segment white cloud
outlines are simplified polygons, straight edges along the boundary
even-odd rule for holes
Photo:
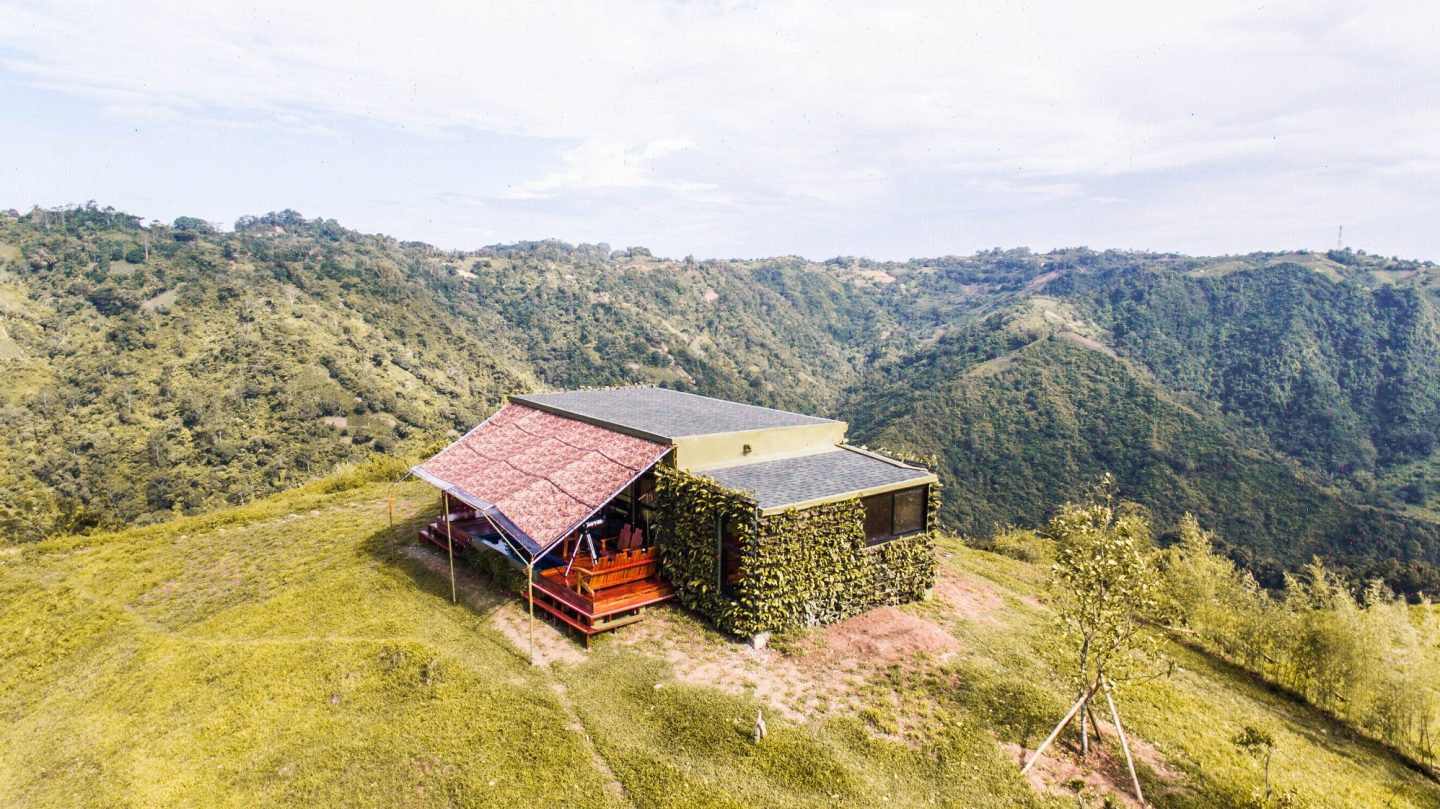
[[[654,188],[667,190],[684,197],[719,203],[729,203],[729,199],[716,193],[715,184],[678,179],[663,179],[657,175],[656,164],[672,154],[697,149],[693,141],[678,139],[652,141],[637,149],[622,143],[587,140],[562,155],[565,168],[520,184],[511,189],[510,196],[525,199],[549,198],[561,193],[580,190]]]
[[[1053,206],[1102,201],[1115,210],[1179,198],[1213,207],[1222,221],[1232,193],[1246,195],[1245,212],[1277,182],[1300,183],[1297,196],[1266,220],[1280,239],[1304,232],[1312,218],[1356,216],[1343,205],[1351,183],[1383,174],[1397,185],[1388,205],[1440,192],[1440,143],[1435,98],[1440,79],[1436,7],[1425,3],[1202,2],[1189,4],[809,3],[658,2],[422,5],[402,8],[387,3],[125,4],[82,0],[71,4],[19,3],[0,8],[0,65],[26,81],[108,105],[115,114],[233,120],[331,133],[358,119],[441,139],[479,131],[544,140],[553,151],[507,192],[515,200],[546,201],[646,191],[674,202],[656,215],[653,234],[692,234],[718,225],[736,233],[771,231],[771,223],[744,221],[744,212],[809,228],[788,248],[770,241],[735,242],[735,250],[806,249],[830,239],[846,251],[858,216],[877,222],[935,215],[937,182],[965,190],[974,204],[993,198],[1014,216],[1003,233],[951,249],[984,246],[1055,224]],[[1190,250],[1225,245],[1215,234],[1184,236],[1169,224],[1161,235]],[[1433,238],[1393,233],[1396,248],[1434,253]],[[1121,224],[1109,224],[1092,243],[1135,245]],[[1211,171],[1248,176],[1248,181],[1195,182]],[[1325,167],[1346,166],[1348,174],[1317,175]],[[1134,184],[1122,194],[1106,188],[1117,181]],[[715,205],[737,209],[715,221]]]

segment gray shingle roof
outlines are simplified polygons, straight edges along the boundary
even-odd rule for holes
[[[711,398],[668,389],[649,387],[624,388],[518,395],[508,397],[512,401],[646,433],[650,436],[672,439],[681,437],[832,422],[832,420]]]
[[[762,511],[810,501],[823,500],[914,480],[920,482],[932,476],[927,470],[905,466],[845,447],[840,448],[808,455],[764,461],[709,470],[697,473],[712,479],[728,489],[751,492]]]

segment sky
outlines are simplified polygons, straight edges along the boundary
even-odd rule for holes
[[[0,209],[95,201],[155,220],[194,215],[226,226],[240,216],[290,208],[359,229],[458,249],[541,238],[650,248],[659,256],[711,258],[865,256],[881,260],[967,253],[994,247],[1134,249],[1209,255],[1336,246],[1342,225],[1344,245],[1385,255],[1440,261],[1440,5],[1429,2],[906,3],[554,2],[429,4],[298,3],[0,2]]]

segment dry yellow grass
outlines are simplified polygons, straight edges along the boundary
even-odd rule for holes
[[[825,632],[781,640],[782,651],[752,655],[678,610],[665,610],[580,652],[543,623],[538,631],[555,661],[535,668],[515,641],[520,609],[462,566],[460,606],[450,605],[441,554],[414,545],[413,523],[434,508],[433,491],[414,483],[400,487],[397,530],[386,531],[384,487],[363,470],[237,509],[149,528],[6,548],[0,567],[0,806],[30,806],[922,806],[1074,805],[1074,800],[1032,792],[1003,744],[1028,741],[1065,698],[1047,642],[1047,610],[1035,597],[1044,573],[1033,566],[948,543],[942,560],[947,580],[963,579],[973,597],[960,606],[948,595],[905,611],[954,635],[958,652],[888,663],[862,662],[824,689]],[[1180,673],[1130,692],[1126,699],[1137,732],[1171,768],[1142,773],[1160,805],[1222,806],[1244,801],[1258,776],[1254,765],[1228,743],[1230,727],[1243,718],[1278,729],[1277,778],[1316,805],[1434,806],[1437,789],[1309,713],[1197,657],[1179,654]],[[785,711],[765,684],[804,672]],[[754,712],[765,706],[771,737],[758,748],[749,739]],[[735,674],[710,683],[698,675],[718,665]]]

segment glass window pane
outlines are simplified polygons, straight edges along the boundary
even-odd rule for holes
[[[926,505],[926,486],[896,492],[894,496],[894,523],[895,533],[900,534],[915,532],[924,529]]]
[[[893,496],[889,493],[863,498],[862,501],[865,511],[864,531],[866,540],[871,541],[888,536],[892,533],[893,515]]]

